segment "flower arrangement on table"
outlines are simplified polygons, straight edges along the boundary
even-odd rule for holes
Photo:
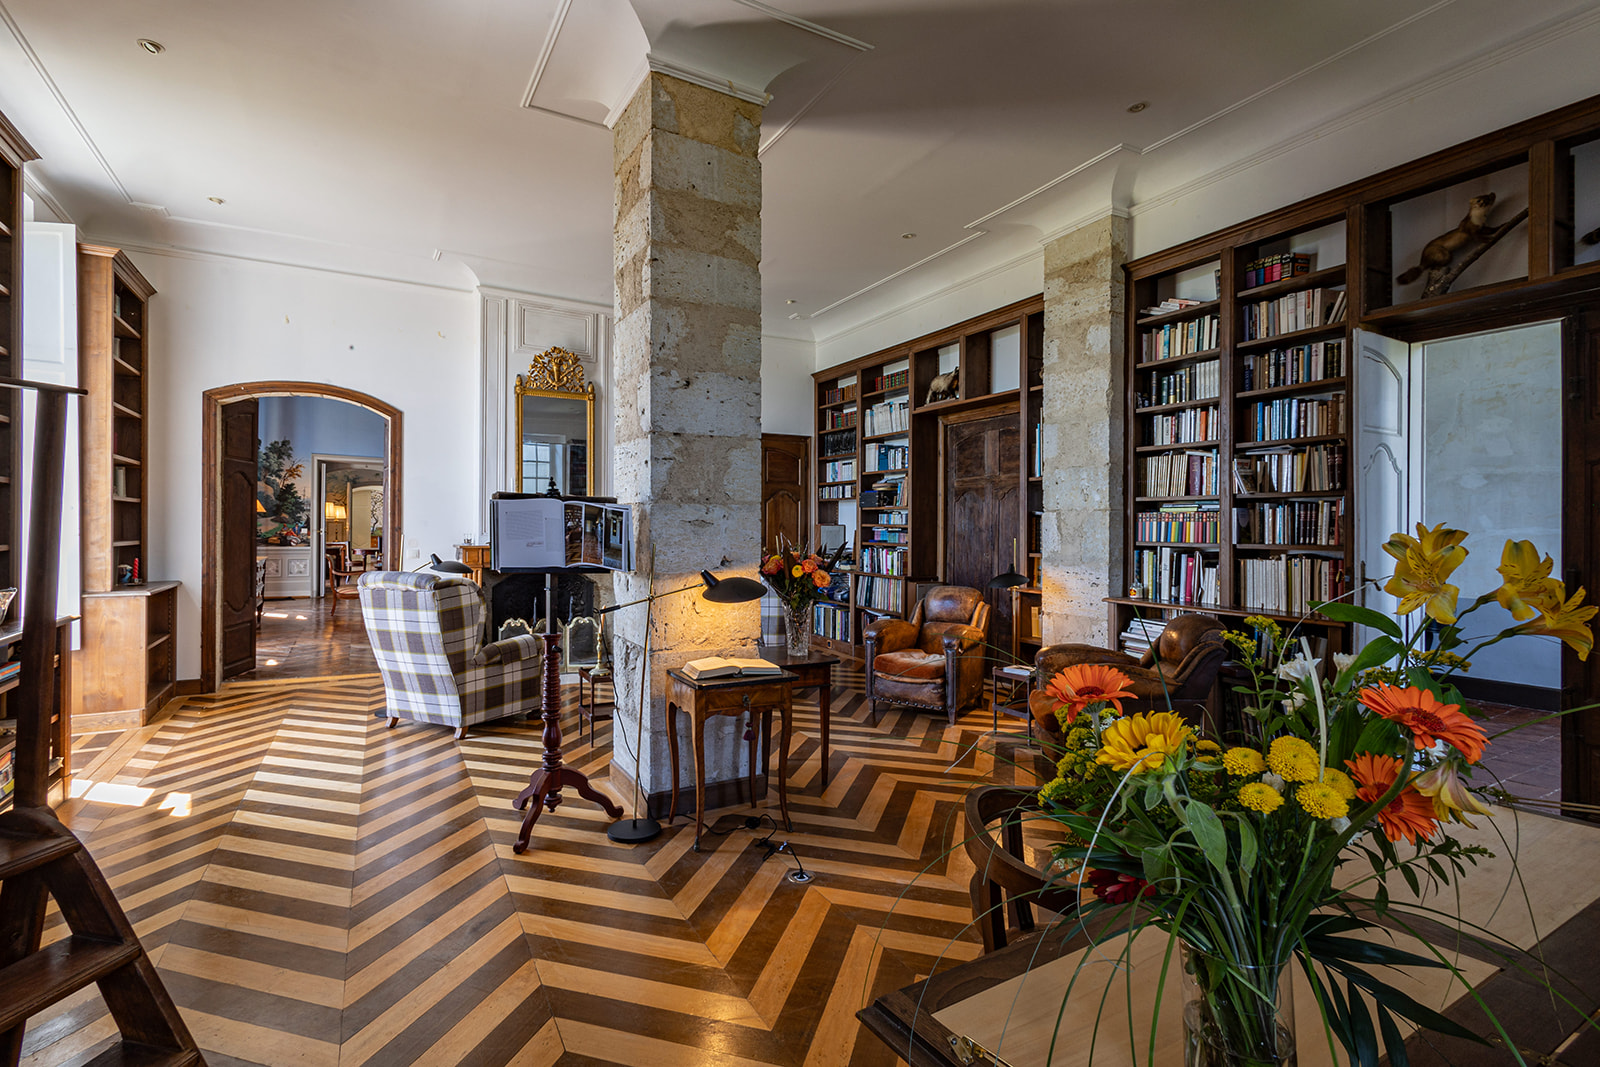
[[[1596,607],[1583,607],[1584,590],[1569,595],[1530,541],[1506,542],[1499,571],[1505,582],[1457,614],[1458,589],[1446,581],[1467,555],[1463,531],[1419,526],[1415,537],[1397,533],[1384,546],[1398,564],[1385,589],[1399,598],[1402,617],[1424,610],[1439,640],[1430,650],[1417,647],[1423,625],[1403,626],[1377,611],[1342,603],[1316,605],[1321,615],[1370,627],[1377,635],[1352,655],[1334,657],[1337,675],[1324,679],[1308,647],[1265,616],[1245,619],[1255,634],[1229,633],[1254,681],[1244,689],[1248,729],[1230,745],[1208,738],[1170,710],[1122,715],[1126,678],[1112,666],[1069,666],[1035,696],[1036,709],[1052,711],[1062,730],[1057,776],[1040,790],[1041,807],[1068,832],[1057,858],[1079,870],[1080,918],[1118,908],[1134,932],[1149,925],[1168,933],[1162,980],[1180,940],[1189,998],[1184,1007],[1188,1065],[1293,1063],[1293,1037],[1278,1016],[1279,981],[1296,962],[1309,980],[1330,1046],[1335,1038],[1357,1065],[1376,1066],[1382,1047],[1396,1066],[1407,1062],[1398,1018],[1440,1033],[1476,1037],[1370,972],[1372,967],[1451,967],[1447,957],[1409,927],[1383,881],[1395,873],[1416,893],[1423,880],[1446,885],[1489,851],[1452,838],[1448,825],[1492,813],[1472,775],[1490,742],[1451,679],[1483,647],[1527,633],[1557,636],[1586,659]],[[1509,610],[1516,623],[1464,652],[1460,620],[1493,600]],[[1428,955],[1358,937],[1383,917],[1420,939]],[[1362,861],[1371,869],[1338,889],[1333,876],[1343,864]]]
[[[783,604],[785,609],[789,652],[796,655],[803,654],[809,643],[811,609],[817,603],[827,599],[827,593],[833,582],[833,572],[844,552],[842,545],[827,558],[802,548],[786,546],[763,560],[760,571],[767,584]]]

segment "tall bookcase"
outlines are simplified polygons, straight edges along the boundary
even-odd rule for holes
[[[23,299],[24,163],[39,156],[4,116],[0,114],[0,376],[22,377]],[[0,588],[17,587],[23,563],[20,553],[22,431],[21,392],[0,389]],[[0,618],[0,626],[20,618],[20,601],[15,601]]]
[[[876,617],[903,617],[915,607],[922,586],[942,580],[941,416],[1014,404],[1022,448],[1018,471],[1017,566],[1032,586],[1008,598],[1013,609],[1036,621],[1039,514],[1042,507],[1042,477],[1037,475],[1037,429],[1042,403],[1043,300],[1037,296],[900,345],[818,372],[814,377],[816,411],[814,480],[819,543],[824,527],[840,527],[852,550],[828,601],[815,609],[814,642],[835,652],[860,656],[862,627]],[[936,377],[955,371],[953,395],[929,400]],[[1013,644],[1020,638],[1019,627],[1012,627]]]
[[[143,723],[174,692],[175,678],[176,581],[151,582],[148,570],[148,406],[149,384],[148,302],[155,291],[123,251],[111,247],[79,244],[80,382],[87,391],[81,410],[83,640],[80,714],[87,724],[108,727]]]
[[[1346,287],[1346,222],[1342,213],[1225,248],[1217,255],[1130,278],[1125,567],[1129,595],[1113,598],[1113,620],[1121,630],[1131,618],[1193,609],[1226,616],[1258,615],[1298,621],[1312,603],[1348,592],[1353,570],[1351,488],[1351,338]],[[1345,627],[1314,616],[1306,622],[1334,651],[1342,648]]]

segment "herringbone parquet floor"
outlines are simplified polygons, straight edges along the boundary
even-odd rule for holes
[[[816,880],[805,886],[786,880],[787,857],[764,858],[738,807],[716,813],[717,836],[697,855],[684,818],[648,845],[617,846],[604,837],[605,814],[575,799],[542,818],[526,855],[511,853],[519,818],[510,805],[541,753],[536,724],[492,724],[457,744],[447,729],[403,723],[391,732],[373,714],[383,695],[375,676],[229,684],[220,694],[189,699],[148,735],[105,786],[62,810],[108,876],[212,1065],[608,1064],[892,1064],[894,1055],[860,1027],[853,1014],[876,995],[978,952],[966,890],[971,869],[959,845],[960,799],[973,782],[1015,781],[1014,741],[981,740],[990,714],[975,710],[953,729],[936,716],[889,708],[870,725],[856,674],[841,673],[833,700],[832,779],[820,794],[817,705],[799,703],[789,799],[795,830],[785,835]],[[31,1027],[25,1064],[79,1064],[108,1044],[115,1030],[93,988]],[[609,758],[609,728],[583,744],[572,712],[563,719],[569,765],[602,776]],[[65,933],[55,919],[46,938]]]

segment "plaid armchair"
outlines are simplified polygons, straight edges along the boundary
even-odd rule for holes
[[[389,725],[392,729],[401,718],[456,728],[456,738],[463,738],[468,726],[498,718],[537,711],[541,693],[542,639],[531,635],[488,644],[483,643],[486,609],[480,588],[467,577],[398,571],[363,573],[357,583],[367,634],[384,682]]]

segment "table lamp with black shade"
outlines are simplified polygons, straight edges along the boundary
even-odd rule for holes
[[[641,661],[634,755],[634,818],[616,821],[607,830],[608,839],[618,843],[638,843],[651,840],[661,833],[661,824],[647,813],[641,818],[639,813],[642,807],[642,735],[649,690],[649,639],[653,606],[656,600],[679,593],[702,589],[702,600],[721,604],[744,603],[759,599],[766,591],[766,586],[758,581],[740,576],[718,578],[707,570],[702,570],[698,582],[599,609],[597,615],[604,615],[642,603],[647,605]],[[653,584],[653,575],[647,575],[646,580]]]

